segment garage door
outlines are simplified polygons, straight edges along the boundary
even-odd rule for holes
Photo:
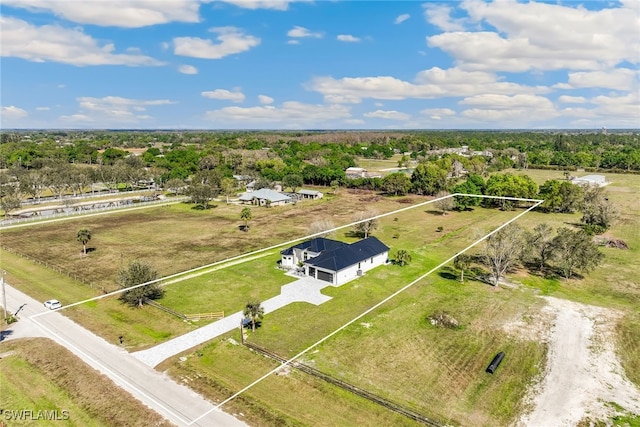
[[[321,280],[333,283],[333,274],[331,273],[326,272],[318,270],[317,273],[317,277],[320,281]]]

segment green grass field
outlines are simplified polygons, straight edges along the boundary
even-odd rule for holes
[[[618,351],[627,375],[640,385],[640,298],[637,263],[640,240],[640,208],[637,197],[640,177],[631,175],[607,175],[611,183],[606,190],[621,209],[621,219],[606,235],[627,241],[631,250],[601,249],[606,255],[604,264],[582,279],[560,280],[527,275],[522,269],[510,275],[514,288],[494,288],[474,279],[460,285],[454,268],[448,265],[306,354],[302,360],[321,370],[436,419],[454,425],[509,425],[524,408],[521,398],[544,364],[546,349],[542,343],[509,334],[503,326],[511,321],[529,319],[543,304],[535,295],[545,294],[622,310],[626,318],[616,326]],[[185,205],[112,215],[102,219],[73,220],[63,224],[39,225],[29,229],[2,232],[3,244],[18,253],[55,260],[66,271],[81,271],[85,280],[113,287],[113,278],[120,266],[132,259],[150,259],[162,274],[171,274],[306,234],[310,222],[317,217],[332,219],[336,225],[347,223],[362,206],[374,206],[381,213],[408,206],[395,198],[383,198],[365,193],[342,192],[337,196],[308,204],[255,210],[250,233],[239,232],[239,207],[222,205],[208,211],[196,211]],[[429,205],[384,218],[373,234],[392,247],[391,256],[399,249],[409,250],[414,260],[407,266],[385,265],[350,283],[322,291],[334,298],[323,305],[293,304],[266,316],[262,326],[248,339],[285,357],[294,355],[465,247],[477,238],[518,213],[484,209],[441,216]],[[294,372],[288,375],[271,377],[229,404],[232,410],[245,412],[255,425],[415,425],[410,421],[341,390]],[[277,294],[281,285],[292,280],[275,268],[279,250],[272,254],[165,286],[168,294],[159,302],[182,313],[241,310],[248,299],[266,299]],[[187,380],[190,386],[219,402],[277,365],[245,348],[229,344],[223,337],[199,348],[183,362],[176,359],[162,365],[178,378]],[[69,315],[112,342],[124,332],[130,349],[144,348],[197,327],[152,308],[131,309],[111,298],[69,309]],[[1,266],[9,272],[8,281],[40,299],[58,297],[65,303],[96,295],[100,292],[4,251]],[[545,221],[554,227],[575,225],[581,216],[531,212],[516,222],[527,229]],[[445,310],[462,322],[459,330],[439,329],[424,319],[437,310]],[[74,234],[80,227],[92,228],[95,237],[89,244],[97,249],[84,258]],[[484,374],[484,369],[496,352],[505,350],[507,357],[495,375]],[[562,171],[522,171],[540,184],[547,179],[563,179]],[[335,238],[353,241],[343,230]],[[228,334],[238,340],[238,331]]]

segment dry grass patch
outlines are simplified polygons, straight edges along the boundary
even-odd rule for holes
[[[28,339],[14,341],[3,344],[3,355],[0,359],[0,388],[2,392],[2,409],[19,411],[23,409],[37,411],[68,410],[69,421],[55,423],[86,426],[171,426],[169,422],[124,391],[105,376],[85,364],[69,351],[48,339]]]

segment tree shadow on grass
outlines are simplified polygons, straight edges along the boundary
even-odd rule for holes
[[[443,214],[441,210],[427,210],[423,212],[436,216],[443,216]]]
[[[449,266],[444,266],[438,273],[439,276],[445,279],[450,280],[458,280],[459,278],[459,274],[457,274],[455,270]]]

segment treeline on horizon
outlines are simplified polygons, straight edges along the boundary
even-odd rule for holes
[[[614,172],[631,172],[640,170],[640,133],[631,131],[605,132],[475,131],[245,131],[2,131],[0,135],[0,169],[12,168],[39,169],[51,160],[73,163],[100,164],[112,164],[128,155],[128,149],[144,149],[141,158],[147,167],[156,166],[167,170],[162,179],[185,178],[199,169],[198,162],[202,157],[213,156],[218,158],[218,163],[228,163],[232,172],[237,173],[259,160],[281,160],[289,170],[283,173],[300,173],[305,164],[343,170],[351,166],[357,166],[357,157],[387,159],[398,153],[406,153],[411,160],[427,161],[453,154],[437,152],[439,150],[469,147],[469,151],[484,154],[487,170],[492,171],[514,167],[518,168],[608,170]],[[245,157],[250,165],[239,165],[237,156]],[[275,180],[282,177],[270,176]]]

